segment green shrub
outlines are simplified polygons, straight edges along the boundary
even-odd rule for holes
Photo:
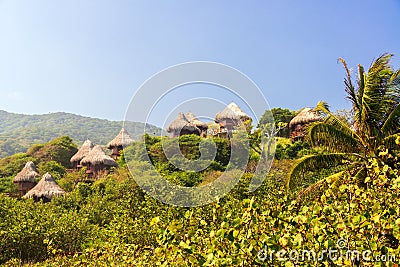
[[[77,151],[77,147],[73,144],[72,139],[66,136],[64,136],[53,140],[47,143],[42,146],[38,146],[32,150],[30,155],[37,158],[41,161],[55,161],[59,163],[66,168],[71,167],[70,159]]]
[[[46,162],[40,162],[38,165],[38,169],[39,173],[44,174],[47,172],[49,172],[57,181],[61,179],[66,173],[66,170],[64,166],[63,166],[59,163],[55,161],[50,161]]]
[[[296,142],[292,144],[283,145],[279,143],[277,144],[275,154],[275,158],[279,160],[282,159],[295,159],[308,154],[312,153],[311,149],[309,144],[305,142]]]

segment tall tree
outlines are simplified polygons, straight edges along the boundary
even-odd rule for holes
[[[354,123],[350,127],[327,109],[326,103],[320,102],[315,109],[325,115],[324,121],[312,124],[308,129],[308,138],[312,145],[323,149],[324,153],[305,157],[299,160],[293,167],[288,176],[286,185],[288,189],[292,189],[301,183],[305,172],[310,171],[318,171],[324,168],[329,168],[342,165],[360,180],[366,178],[368,159],[378,156],[379,151],[383,146],[387,149],[394,149],[396,145],[395,140],[400,136],[400,70],[394,70],[390,65],[391,54],[383,54],[374,61],[366,73],[362,66],[358,64],[358,77],[355,83],[352,78],[351,72],[344,59],[338,58],[344,67],[346,74],[344,81],[347,98],[351,101],[354,115]],[[329,179],[338,180],[344,172],[343,171],[330,175]]]
[[[273,108],[270,110],[266,110],[264,114],[261,117],[259,123],[257,127],[261,128],[266,124],[271,122],[272,120],[271,115],[273,116],[273,120],[275,124],[279,130],[276,134],[276,136],[289,138],[289,128],[288,126],[290,122],[294,117],[297,113],[288,109],[278,108]]]

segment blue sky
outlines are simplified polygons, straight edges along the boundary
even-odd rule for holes
[[[349,104],[344,98],[343,82],[344,70],[337,62],[338,57],[344,57],[353,68],[359,63],[369,67],[372,60],[384,52],[396,54],[392,62],[395,68],[400,68],[400,1],[182,1],[41,1],[0,0],[0,109],[16,113],[37,114],[60,111],[113,120],[122,120],[131,98],[137,88],[149,77],[167,67],[189,61],[212,61],[229,65],[248,75],[260,88],[266,97],[271,107],[285,107],[296,110],[306,106],[313,106],[320,100],[326,100],[335,109],[349,108]],[[229,103],[229,96],[224,96]]]

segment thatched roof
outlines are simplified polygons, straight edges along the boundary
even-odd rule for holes
[[[81,164],[86,165],[89,163],[93,165],[98,165],[117,166],[117,164],[114,159],[113,160],[110,156],[106,155],[103,149],[100,145],[95,145],[92,149],[88,154],[88,155],[81,160]]]
[[[292,119],[289,124],[289,127],[291,127],[298,124],[305,124],[318,121],[322,121],[323,119],[323,117],[311,108],[304,108],[301,112]]]
[[[170,133],[172,132],[185,130],[191,132],[195,133],[200,133],[200,131],[194,124],[189,121],[185,115],[181,112],[180,111],[174,121],[173,120],[169,126],[168,126],[166,130]]]
[[[93,144],[88,138],[82,145],[79,149],[76,154],[71,157],[70,162],[80,162],[84,157],[88,155],[89,151],[90,152],[94,145]]]
[[[51,175],[52,174],[46,173],[38,183],[38,184],[25,194],[24,198],[30,198],[35,197],[39,198],[44,197],[48,199],[50,199],[55,196],[60,196],[65,194],[65,191],[59,186]]]
[[[109,149],[115,147],[125,147],[130,145],[133,141],[133,140],[128,133],[124,128],[122,128],[117,136],[111,141],[107,144],[107,148]]]
[[[38,173],[34,163],[32,161],[28,161],[30,162],[27,162],[23,169],[14,177],[13,182],[14,183],[31,182],[35,182],[35,178],[40,177],[39,173]]]
[[[240,108],[236,103],[232,102],[224,109],[224,110],[216,114],[215,119],[216,122],[220,122],[226,120],[239,121],[239,120],[243,122],[247,120],[251,120],[251,117],[240,109]]]
[[[189,112],[185,114],[185,116],[189,122],[196,126],[197,127],[207,129],[208,127],[209,126],[205,123],[199,120],[193,113]]]

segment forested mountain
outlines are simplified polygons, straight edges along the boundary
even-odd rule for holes
[[[34,144],[47,142],[52,139],[66,135],[72,138],[78,146],[87,138],[98,144],[105,145],[117,135],[122,125],[122,121],[111,121],[103,119],[98,119],[62,112],[39,115],[31,115],[15,114],[0,110],[0,158],[21,152],[25,152],[27,148]],[[134,131],[130,130],[130,134],[134,139],[138,139],[143,133],[143,124],[138,122],[132,122],[133,126],[128,129],[135,129]],[[162,129],[154,126],[148,126],[146,132],[160,134]]]

